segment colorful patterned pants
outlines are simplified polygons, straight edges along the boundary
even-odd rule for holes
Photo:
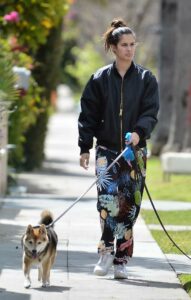
[[[133,251],[133,226],[139,214],[143,192],[146,169],[146,149],[138,149],[136,153],[137,159],[133,161],[126,161],[122,156],[119,160],[105,175],[101,177],[97,184],[98,197],[97,208],[100,213],[100,218],[102,233],[101,239],[98,248],[98,253],[101,254],[108,252],[115,255],[114,264],[120,264],[127,263],[129,258],[132,257]],[[119,154],[104,147],[98,145],[96,152],[96,175],[100,176]],[[137,167],[136,162],[137,161],[140,172],[137,172]]]

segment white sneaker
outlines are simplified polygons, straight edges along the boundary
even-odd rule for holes
[[[105,276],[108,272],[113,263],[114,256],[109,253],[108,253],[101,255],[101,256],[99,260],[94,269],[93,273],[96,275],[101,276]]]
[[[114,278],[117,279],[126,279],[128,278],[127,275],[126,265],[124,264],[120,264],[118,265],[114,265]]]

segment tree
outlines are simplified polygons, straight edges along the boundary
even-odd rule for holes
[[[59,81],[60,73],[60,67],[61,61],[63,48],[62,37],[62,22],[60,19],[60,24],[56,27],[51,30],[47,38],[46,44],[40,46],[35,56],[36,60],[38,63],[36,68],[34,69],[33,74],[35,79],[39,85],[39,86],[44,87],[41,97],[46,99],[46,106],[49,107],[50,105],[51,92],[56,89],[57,85]],[[40,167],[42,162],[44,158],[44,144],[46,136],[47,126],[48,121],[49,117],[49,113],[48,109],[44,109],[38,116],[35,124],[34,124],[26,131],[25,136],[26,141],[24,145],[25,153],[25,167],[27,170],[31,170],[35,167]]]
[[[161,27],[160,62],[160,108],[159,121],[157,125],[156,130],[153,141],[152,154],[159,155],[162,149],[167,142],[169,134],[170,122],[170,117],[172,113],[173,93],[173,82],[172,78],[175,71],[175,53],[176,45],[177,15],[177,0],[163,0],[161,3]]]
[[[191,2],[188,0],[184,0],[180,2],[176,0],[162,0],[161,11],[162,30],[161,47],[161,61],[160,84],[160,90],[161,106],[159,118],[159,122],[156,134],[152,153],[157,155],[162,151],[170,151],[168,150],[180,151],[191,148],[191,123],[189,117],[190,101],[191,67],[188,62],[188,57],[190,56],[191,34],[189,29],[191,22]]]
[[[170,130],[167,144],[165,148],[168,150],[184,151],[191,148],[191,123],[188,118],[190,97],[189,92],[191,84],[191,66],[189,58],[190,57],[191,35],[190,29],[191,19],[191,0],[184,0],[180,3],[178,3],[177,24],[176,36],[177,40],[176,45],[175,70],[173,80],[173,99],[172,116],[170,126]]]

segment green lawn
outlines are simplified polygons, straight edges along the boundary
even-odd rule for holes
[[[163,175],[161,167],[160,160],[156,158],[149,158],[147,165],[147,173],[146,182],[150,193],[153,200],[167,200],[180,201],[191,202],[191,175],[172,175],[169,182],[163,180]],[[191,210],[183,211],[158,211],[160,217],[164,225],[186,225],[191,226]],[[191,256],[191,231],[167,231],[171,237],[178,245],[184,252]],[[164,253],[171,253],[182,254],[172,243],[166,235],[163,230],[150,230],[153,236],[157,242]],[[141,214],[147,224],[159,224],[158,220],[154,212],[154,211],[141,209]],[[183,287],[189,294],[191,297],[191,274],[179,274],[179,279],[183,286]],[[148,199],[148,197],[144,191],[143,199]]]
[[[163,179],[163,175],[161,166],[160,161],[158,158],[149,158],[147,164],[147,175],[146,180],[147,186],[151,195],[153,199],[164,200],[184,201],[189,202],[191,201],[191,175],[172,175],[169,182],[165,182]],[[143,196],[144,199],[148,199],[148,198],[145,192]]]
[[[191,210],[186,210],[188,211],[158,211],[158,213],[162,221],[165,225],[186,225],[191,226]],[[143,209],[142,208],[141,213],[144,219],[147,224],[159,224],[159,222],[153,210],[147,210]]]
[[[187,210],[189,211],[158,211],[158,213],[164,225],[178,225],[191,226],[191,210]],[[167,230],[170,235],[175,241],[182,250],[188,254],[191,255],[191,231],[169,231]],[[163,230],[151,230],[151,232],[153,236],[161,248],[164,253],[175,253],[180,254],[180,251],[175,247],[174,247],[172,243],[168,238]],[[159,222],[154,212],[155,211],[142,209],[141,214],[147,224],[159,224]]]
[[[191,254],[191,231],[168,231],[168,232],[171,237],[184,252],[190,256]],[[172,243],[166,235],[164,231],[158,230],[151,230],[151,232],[154,238],[157,242],[164,253],[182,254]]]

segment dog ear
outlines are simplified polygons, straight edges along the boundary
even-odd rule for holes
[[[41,224],[39,230],[40,233],[43,234],[47,234],[46,226],[43,224]]]
[[[28,225],[27,229],[26,230],[26,234],[31,234],[33,232],[33,228],[32,225]]]

